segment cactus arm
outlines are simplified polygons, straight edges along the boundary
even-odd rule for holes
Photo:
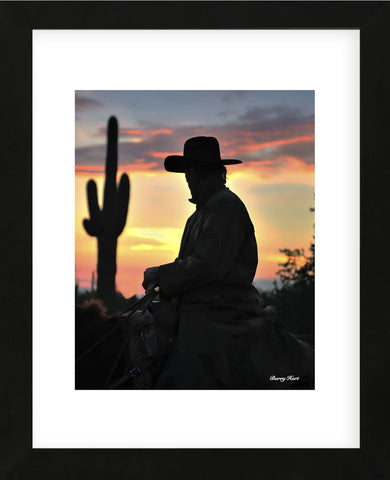
[[[87,191],[88,207],[91,220],[98,219],[100,214],[100,209],[98,203],[97,192],[97,188],[96,184],[94,180],[89,180],[87,184]]]
[[[127,217],[129,201],[130,191],[130,184],[129,177],[124,173],[121,177],[117,193],[116,215],[115,224],[115,233],[118,237],[121,234],[125,226]]]
[[[86,219],[83,220],[83,224],[85,229],[90,236],[97,236],[102,233],[104,228],[102,224],[101,217],[101,213],[98,204],[97,193],[97,189],[95,181],[90,180],[87,185],[87,191],[88,205],[90,217],[90,220]]]
[[[101,231],[96,229],[95,225],[89,220],[88,219],[84,219],[83,222],[84,229],[86,230],[87,234],[91,236],[97,237],[103,232]]]

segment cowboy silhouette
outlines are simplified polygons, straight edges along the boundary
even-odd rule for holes
[[[173,346],[155,388],[263,388],[267,376],[280,374],[274,360],[275,352],[267,356],[268,349],[279,348],[273,310],[265,308],[259,293],[252,284],[258,263],[257,247],[254,228],[244,203],[226,185],[226,165],[241,164],[239,159],[221,159],[219,144],[215,137],[193,137],[185,142],[183,155],[172,155],[165,158],[164,166],[167,171],[184,174],[192,196],[189,201],[196,205],[196,210],[187,221],[182,238],[178,257],[171,263],[145,269],[143,287],[147,293],[158,287],[161,301],[152,308],[155,319],[161,330],[167,332]],[[264,347],[259,357],[259,348],[266,338],[271,339]],[[264,368],[270,364],[269,371]]]

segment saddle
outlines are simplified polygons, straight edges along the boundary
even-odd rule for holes
[[[177,331],[179,319],[175,306],[168,300],[161,298],[159,301],[152,300],[144,305],[142,309],[134,311],[123,313],[122,316],[125,320],[123,332],[124,336],[125,349],[124,353],[126,365],[126,374],[132,381],[132,387],[135,389],[150,389],[154,387],[155,379],[161,371],[165,362],[171,351]]]
[[[237,367],[235,379],[229,388],[248,388],[278,389],[295,388],[313,388],[314,351],[311,345],[299,339],[278,321],[275,308],[268,305],[252,318],[244,320],[234,325],[215,324],[209,319],[203,319],[202,323],[210,326],[207,336],[216,335],[229,351],[228,355],[233,357],[240,351],[243,356],[239,362],[233,362]],[[128,375],[134,389],[155,389],[155,384],[174,348],[178,322],[178,316],[175,306],[164,301],[150,303],[147,309],[135,311],[125,324],[124,332],[126,349],[125,353]],[[220,372],[217,361],[207,362],[210,369],[217,369],[214,373],[217,377]],[[290,374],[299,375],[299,382],[288,381]],[[234,365],[229,372],[234,374]],[[238,345],[246,347],[237,350]],[[285,383],[280,380],[286,377]],[[230,343],[225,340],[229,337]]]

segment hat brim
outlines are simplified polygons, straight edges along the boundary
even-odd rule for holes
[[[215,163],[203,162],[199,161],[199,159],[194,159],[190,157],[186,156],[172,155],[165,158],[164,165],[165,169],[170,172],[181,173],[185,173],[186,169],[191,162],[191,161],[195,161],[201,164],[215,165]],[[233,159],[221,159],[220,163],[223,165],[241,164],[243,162],[241,160]]]

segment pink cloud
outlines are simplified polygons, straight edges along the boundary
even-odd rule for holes
[[[141,130],[135,129],[125,129],[121,128],[119,131],[119,134],[122,135],[145,135],[146,133],[146,132]],[[106,134],[106,132],[103,133]]]
[[[120,135],[137,135],[141,136],[152,135],[158,135],[160,134],[169,135],[173,133],[173,130],[169,128],[163,128],[155,130],[151,130],[145,129],[147,130],[134,129],[126,128],[122,128],[118,131]],[[102,134],[106,134],[105,130],[104,132],[99,132]]]
[[[308,142],[313,142],[314,138],[313,136],[301,136],[301,137],[286,139],[275,140],[266,142],[259,143],[255,143],[244,145],[237,146],[237,147],[228,151],[228,155],[235,155],[239,154],[243,152],[250,152],[260,150],[265,148],[282,146],[288,144]]]
[[[165,128],[163,129],[151,131],[149,132],[153,135],[162,134],[172,134],[173,130],[168,128]]]
[[[163,159],[168,156],[171,155],[182,155],[182,153],[172,152],[158,152],[148,151],[150,152],[145,152],[146,154],[151,156],[155,158]]]
[[[118,170],[126,172],[130,172],[145,171],[154,170],[159,166],[158,162],[153,162],[145,164],[140,162],[140,163],[131,164],[119,165]]]
[[[78,173],[88,173],[92,174],[93,173],[97,174],[104,173],[105,169],[105,165],[87,165],[83,166],[79,165],[75,165],[75,172]]]

